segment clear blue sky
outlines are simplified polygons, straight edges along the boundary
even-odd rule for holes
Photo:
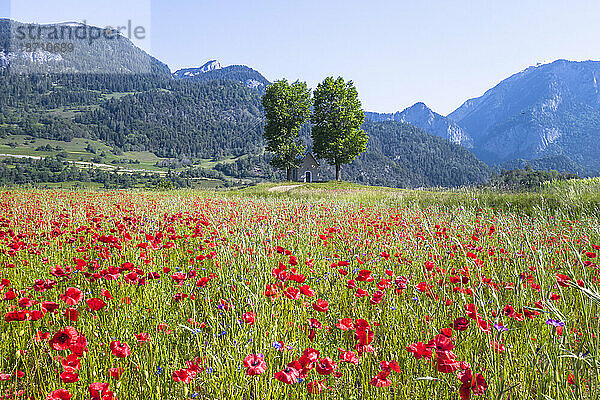
[[[442,114],[449,113],[467,99],[478,96],[504,78],[529,66],[562,58],[574,60],[600,59],[600,1],[562,0],[371,0],[255,0],[12,0],[0,0],[0,14],[27,22],[85,21],[103,26],[132,21],[148,28],[149,37],[139,45],[170,66],[172,70],[200,65],[211,59],[218,59],[223,65],[244,64],[259,70],[270,80],[281,78],[306,80],[312,88],[327,75],[342,76],[356,82],[365,110],[388,112],[400,110],[420,100]]]

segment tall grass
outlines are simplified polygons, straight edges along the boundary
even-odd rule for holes
[[[582,215],[574,221],[567,211],[532,207],[530,215],[517,210],[493,208],[472,193],[382,192],[323,194],[298,193],[245,195],[189,192],[72,192],[19,190],[0,193],[1,236],[0,277],[11,282],[1,293],[14,289],[17,298],[0,302],[0,316],[18,308],[19,297],[58,302],[60,308],[37,321],[1,322],[0,372],[12,374],[10,380],[0,381],[0,391],[43,400],[52,391],[64,387],[77,399],[89,398],[88,385],[105,381],[118,399],[268,399],[293,398],[351,399],[457,399],[460,382],[455,373],[438,373],[432,360],[417,359],[405,349],[410,343],[427,342],[458,318],[468,316],[464,306],[473,303],[490,330],[485,333],[473,319],[466,331],[453,331],[456,359],[469,363],[473,373],[482,373],[488,385],[483,398],[594,399],[599,391],[599,278],[592,245],[600,245],[597,214]],[[58,375],[64,370],[58,358],[70,352],[52,350],[47,340],[35,341],[36,332],[53,333],[70,324],[88,339],[88,350],[82,357],[78,383],[63,383]],[[274,375],[310,347],[337,362],[340,376],[320,375],[313,369],[303,381],[289,386],[274,379]],[[339,348],[352,351],[356,343],[353,332],[334,327],[341,318],[366,319],[374,331],[373,352],[363,353],[357,366],[338,360]],[[298,258],[297,272],[304,275],[315,296],[292,300],[279,293],[275,299],[264,295],[267,285],[300,286],[295,281],[280,281],[271,271],[281,263],[291,270],[290,254]],[[380,369],[380,361],[397,360],[403,372],[391,375],[392,386],[379,388],[369,384]],[[246,376],[242,361],[246,355],[262,353],[268,370],[259,376]],[[190,383],[174,382],[172,374],[198,356],[201,370]],[[378,305],[369,302],[382,279],[408,278],[407,288],[397,292],[395,283],[382,287],[383,299]],[[361,269],[369,269],[375,281],[355,283],[370,295],[357,298],[355,289],[347,288],[347,280],[356,279]],[[69,307],[59,297],[69,286],[81,289],[84,299]],[[114,357],[107,344],[115,340],[129,343],[132,353],[124,358]],[[57,281],[53,288],[41,293],[31,289],[37,278]],[[306,384],[321,379],[330,388],[319,394],[308,394]],[[93,312],[84,300],[101,297],[108,306]],[[316,317],[323,325],[310,340],[307,319]],[[329,301],[328,312],[316,312],[311,305],[319,298]],[[73,267],[67,278],[51,275],[51,267]],[[507,304],[521,314],[533,313],[522,320],[504,315]],[[77,322],[68,321],[62,313],[71,306],[80,312]],[[243,323],[242,313],[256,312],[256,324]],[[116,279],[88,275],[112,268]],[[150,333],[150,342],[138,345],[134,334]],[[123,374],[118,380],[108,375],[109,368],[123,368]],[[557,273],[571,277],[569,285],[559,286]],[[562,334],[546,321],[555,320],[565,324]],[[197,279],[215,274],[205,287],[197,286]],[[187,274],[180,285],[171,277],[177,273]],[[132,270],[125,263],[138,270],[136,280],[126,277]],[[494,351],[494,342],[503,344],[503,352]],[[103,288],[111,292],[113,300],[102,296]],[[150,272],[158,272],[159,279],[149,279]],[[278,253],[277,246],[289,251],[290,255]],[[15,378],[16,370],[24,371],[24,377]],[[119,240],[115,243],[105,241],[111,235]],[[331,266],[345,260],[349,266]],[[38,303],[26,309],[40,309]]]

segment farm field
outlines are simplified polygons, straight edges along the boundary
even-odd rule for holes
[[[599,213],[595,194],[581,182],[547,187],[541,196],[360,189],[355,186],[300,185],[285,191],[269,191],[274,185],[231,191],[169,191],[165,192],[4,190],[0,198],[0,399],[283,399],[598,399],[600,381],[600,273],[596,263],[600,248]]]
[[[137,171],[155,173],[165,175],[169,170],[168,166],[158,166],[157,162],[176,161],[171,159],[161,158],[148,151],[128,151],[118,155],[114,155],[114,149],[100,141],[90,139],[76,138],[70,141],[65,141],[37,138],[26,135],[8,135],[0,140],[0,159],[10,157],[39,159],[63,154],[65,160],[77,166],[84,167],[90,164],[94,164],[102,169],[109,170],[123,170],[133,172]],[[209,169],[213,169],[217,163],[230,163],[236,160],[232,157],[225,157],[217,161],[208,159],[195,159],[195,166]],[[173,168],[176,172],[184,168]]]

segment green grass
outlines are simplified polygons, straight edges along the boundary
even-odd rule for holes
[[[432,204],[448,207],[467,208],[490,208],[524,213],[530,215],[540,212],[553,214],[557,212],[567,213],[574,216],[596,214],[600,211],[600,187],[582,185],[583,189],[574,190],[571,186],[558,186],[552,189],[547,188],[540,191],[528,192],[501,192],[489,189],[475,189],[469,188],[453,190],[442,189],[412,190],[367,186],[345,182],[333,182],[307,184],[294,182],[265,183],[231,190],[229,193],[266,198],[317,199],[342,198],[360,201],[377,202],[390,205],[397,204],[411,205],[419,207],[426,207]],[[293,189],[282,191],[273,191],[274,187],[294,185]]]
[[[272,184],[232,191],[173,191],[169,192],[65,190],[13,190],[0,193],[0,215],[6,240],[0,244],[2,275],[19,296],[0,302],[0,316],[17,309],[21,297],[57,302],[59,309],[37,321],[0,322],[0,350],[0,372],[24,371],[23,378],[0,381],[0,390],[45,399],[48,393],[63,387],[78,399],[89,398],[89,383],[106,382],[119,400],[148,399],[428,399],[455,400],[461,383],[456,374],[437,371],[435,360],[416,359],[405,347],[434,338],[460,316],[470,321],[466,331],[452,331],[455,358],[486,379],[487,387],[481,399],[596,399],[600,389],[600,320],[600,273],[591,254],[600,243],[598,212],[573,220],[560,207],[552,214],[537,208],[531,216],[517,210],[495,209],[473,202],[458,206],[465,198],[444,202],[463,193],[406,191],[364,187],[345,183],[309,184],[284,193],[269,192]],[[64,326],[72,326],[87,339],[87,351],[80,357],[79,382],[63,383],[58,375],[65,370],[58,360],[70,351],[52,349],[47,340],[33,340],[38,330],[52,336]],[[313,367],[301,383],[286,385],[273,377],[310,347],[336,362],[339,376],[319,374]],[[357,366],[339,360],[339,348],[356,351],[356,336],[335,326],[341,318],[366,319],[373,333],[372,350],[363,353]],[[316,296],[294,300],[283,295],[284,289],[302,285],[273,270],[284,266],[287,272],[303,275]],[[389,387],[375,387],[369,383],[380,370],[380,361],[397,360],[401,373],[391,372]],[[248,354],[262,354],[267,365],[265,373],[248,377],[241,362]],[[173,372],[187,369],[186,362],[197,358],[200,370],[189,383],[174,381]],[[128,343],[132,353],[123,358],[116,357],[108,346],[114,340]],[[69,287],[80,288],[83,298],[70,306],[60,297]],[[323,380],[328,389],[319,394],[307,393],[307,381]],[[37,278],[57,281],[53,288],[37,292],[31,288]],[[93,312],[85,301],[102,297],[107,306]],[[315,318],[324,326],[310,339],[309,318]],[[563,274],[583,285],[558,285],[557,274]],[[518,314],[532,313],[533,318],[505,315],[505,306],[512,305]],[[63,315],[68,307],[79,311],[78,321],[68,321]],[[327,312],[312,308],[317,298],[330,302]],[[550,318],[566,324],[562,334],[546,322]],[[349,278],[369,295],[358,298],[356,289],[347,287]],[[256,324],[242,322],[243,313],[256,312]],[[145,331],[152,339],[140,345],[134,335]],[[362,268],[371,271],[372,281],[357,279]],[[123,368],[119,380],[109,376],[108,368]],[[471,320],[465,308],[473,303],[479,316]],[[266,297],[267,284],[277,286],[277,297]],[[380,303],[370,301],[377,290],[384,292]],[[503,352],[494,351],[494,341],[503,344]],[[199,278],[211,276],[206,285],[197,285]],[[493,328],[494,324],[506,326],[507,332]],[[149,272],[156,272],[159,279],[149,279]],[[103,289],[110,291],[111,299],[102,295]],[[283,341],[283,352],[273,343]],[[489,333],[478,325],[487,322]],[[55,267],[66,269],[66,278]],[[290,252],[282,255],[277,246]]]
[[[149,171],[163,174],[168,172],[169,168],[156,166],[156,162],[167,160],[147,151],[129,151],[119,155],[115,155],[112,148],[101,141],[79,138],[75,138],[69,142],[32,137],[27,135],[10,135],[5,138],[0,138],[0,154],[33,156],[38,157],[54,156],[63,150],[67,155],[66,160],[73,162],[90,162],[104,153],[101,162],[117,168]],[[195,159],[195,167],[213,169],[218,162],[229,163],[233,162],[238,158],[226,157],[220,160],[204,159]],[[35,149],[48,145],[62,150],[53,151],[43,151]],[[75,111],[67,111],[53,110],[57,112],[71,113]],[[136,163],[123,163],[114,161],[129,161]],[[185,168],[174,168],[173,171],[180,171]],[[88,150],[89,145],[95,152]]]

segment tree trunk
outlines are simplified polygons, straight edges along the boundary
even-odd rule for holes
[[[291,181],[291,168],[287,168],[286,170],[287,176],[287,180],[288,182]]]
[[[341,181],[341,165],[337,164],[336,165],[336,179],[337,181]]]

